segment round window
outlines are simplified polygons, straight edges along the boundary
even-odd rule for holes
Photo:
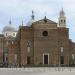
[[[47,31],[43,31],[43,36],[48,36],[48,32]]]

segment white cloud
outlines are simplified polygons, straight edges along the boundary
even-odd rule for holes
[[[16,24],[17,22],[17,26],[20,22],[21,24],[21,19],[24,19],[24,21],[28,21],[28,20],[31,15],[31,11],[32,9],[36,12],[35,13],[37,20],[38,18],[42,18],[46,15],[53,20],[57,21],[58,19],[59,11],[61,10],[62,6],[63,8],[66,13],[67,18],[68,22],[67,25],[68,23],[68,27],[70,27],[70,32],[72,32],[71,36],[74,35],[75,29],[75,20],[74,22],[75,16],[75,0],[0,0],[0,25],[4,24],[3,25],[2,27],[4,27],[9,19],[11,18],[9,17],[12,17],[13,23]],[[75,41],[75,36],[73,36],[73,40]]]

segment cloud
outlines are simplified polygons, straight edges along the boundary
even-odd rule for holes
[[[21,23],[22,19],[24,20],[24,24],[25,23],[29,20],[31,15],[31,11],[34,10],[35,12],[35,17],[36,19],[40,19],[44,17],[46,14],[48,18],[53,20],[57,22],[58,22],[59,11],[60,11],[63,6],[64,11],[65,11],[68,22],[67,23],[67,27],[71,28],[70,29],[71,36],[70,34],[71,37],[72,35],[74,42],[75,40],[75,36],[73,36],[75,31],[75,20],[74,22],[75,18],[75,9],[74,11],[75,7],[75,0],[0,0],[0,24],[2,27],[3,28],[7,23],[8,25],[8,22],[10,18],[11,17],[13,21],[14,26],[16,23],[16,27],[18,27]],[[0,30],[2,30],[1,27]]]

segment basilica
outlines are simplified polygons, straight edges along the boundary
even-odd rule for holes
[[[58,23],[55,22],[49,19],[48,19],[45,15],[43,19],[36,21],[35,18],[33,10],[32,12],[31,21],[29,21],[26,25],[22,24],[17,31],[16,28],[14,28],[11,22],[11,20],[10,20],[8,25],[6,25],[3,29],[2,34],[0,34],[0,66],[3,67],[16,67],[33,66],[70,66],[75,65],[75,43],[70,40],[69,35],[69,28],[67,28],[66,19],[65,13],[64,13],[63,9],[62,9],[59,14]]]

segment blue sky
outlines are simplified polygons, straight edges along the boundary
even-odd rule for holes
[[[31,11],[34,10],[35,18],[37,20],[44,18],[45,15],[50,19],[56,22],[58,22],[59,13],[62,8],[64,9],[67,19],[67,27],[70,28],[69,31],[70,39],[72,39],[75,43],[75,0],[0,0],[0,33],[1,33],[4,26],[8,25],[8,23],[10,19],[11,18],[13,26],[15,26],[17,29],[21,24],[23,19],[24,23],[25,26],[26,24],[31,18]]]

